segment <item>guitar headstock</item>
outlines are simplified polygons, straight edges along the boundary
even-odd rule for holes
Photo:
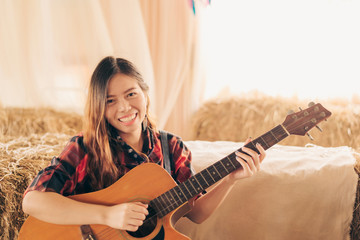
[[[320,104],[318,103],[319,104],[310,103],[308,108],[295,113],[292,113],[288,115],[282,125],[283,125],[290,134],[295,135],[299,135],[303,136],[308,133],[308,131],[314,127],[318,125],[317,124],[331,116],[331,112],[326,109]]]

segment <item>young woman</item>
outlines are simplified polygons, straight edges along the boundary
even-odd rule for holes
[[[148,205],[141,202],[135,202],[123,203],[112,206],[106,206],[79,202],[66,197],[70,195],[92,192],[108,187],[133,168],[144,162],[153,162],[163,166],[162,147],[159,134],[149,116],[149,106],[148,87],[141,75],[129,61],[120,58],[106,57],[97,66],[92,76],[89,89],[85,115],[85,121],[83,133],[72,138],[60,155],[53,158],[51,164],[46,168],[39,172],[24,194],[23,205],[24,212],[43,221],[58,224],[98,224],[107,225],[113,228],[136,232],[148,213]],[[210,191],[200,196],[193,202],[191,211],[185,215],[195,223],[202,223],[219,206],[238,179],[250,177],[260,169],[260,165],[265,157],[264,149],[257,144],[258,154],[252,150],[244,147],[243,151],[248,154],[237,152],[237,159],[243,168],[235,171],[228,175]],[[174,167],[170,174],[179,184],[192,176],[191,165],[191,153],[179,137],[169,134],[167,140],[170,154]]]

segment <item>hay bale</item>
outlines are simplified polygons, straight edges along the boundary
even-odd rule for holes
[[[78,114],[74,113],[62,112],[47,108],[40,108],[36,109],[32,108],[27,109],[23,108],[0,108],[0,140],[4,140],[8,136],[28,136],[32,134],[58,133],[73,134],[77,133],[81,130],[82,126],[82,116]]]
[[[69,139],[71,135],[61,134],[47,134],[41,135],[33,135],[26,137],[9,137],[6,142],[0,142],[0,217],[0,239],[16,239],[20,228],[27,216],[23,213],[21,204],[24,191],[38,172],[40,170],[49,164],[52,157],[58,155]]]
[[[82,118],[79,114],[66,112],[62,112],[47,108],[33,108],[29,109],[19,108],[3,108],[0,104],[0,217],[0,239],[16,239],[22,224],[27,217],[23,212],[21,206],[23,193],[38,172],[48,164],[53,156],[57,156],[64,147],[69,138],[82,130]]]
[[[287,114],[288,110],[298,111],[299,106],[303,109],[307,108],[307,101],[299,100],[295,98],[286,99],[288,98],[273,97],[262,95],[257,95],[254,97],[233,97],[222,99],[216,99],[205,103],[195,114],[193,118],[192,135],[192,139],[198,140],[215,141],[243,141],[249,137],[255,138],[263,134],[279,124],[283,123]],[[312,129],[310,134],[316,139],[311,143],[322,146],[329,147],[341,146],[346,145],[356,149],[360,147],[360,108],[360,104],[350,103],[344,103],[342,100],[337,102],[327,102],[321,103],[325,108],[332,112],[332,116],[325,122],[319,124],[324,130],[324,134],[316,129]],[[295,136],[291,135],[279,144],[286,145],[303,146],[312,141],[306,136]]]
[[[352,240],[355,240],[360,239],[360,150],[356,152],[354,152],[354,155],[357,161],[355,166],[355,170],[359,176],[358,182],[356,195],[355,198],[354,210],[353,215],[353,219],[350,227],[350,236]]]

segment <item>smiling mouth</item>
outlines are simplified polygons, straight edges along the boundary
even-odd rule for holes
[[[117,119],[121,122],[124,123],[128,123],[132,121],[136,118],[137,114],[138,113],[135,113],[130,115]]]

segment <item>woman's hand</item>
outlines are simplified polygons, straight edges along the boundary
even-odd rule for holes
[[[239,179],[250,177],[260,170],[260,166],[262,162],[266,155],[265,151],[261,145],[256,143],[256,147],[260,153],[260,154],[254,151],[249,148],[243,147],[241,150],[248,154],[246,154],[239,152],[235,152],[236,156],[236,158],[243,168],[236,170],[229,175],[230,180],[235,181]],[[246,139],[245,145],[251,141],[250,139]]]
[[[105,213],[105,224],[113,228],[118,229],[130,231],[137,231],[139,227],[143,224],[143,222],[148,214],[149,214],[147,209],[148,205],[140,202],[132,202],[128,203],[124,203],[108,207]]]

